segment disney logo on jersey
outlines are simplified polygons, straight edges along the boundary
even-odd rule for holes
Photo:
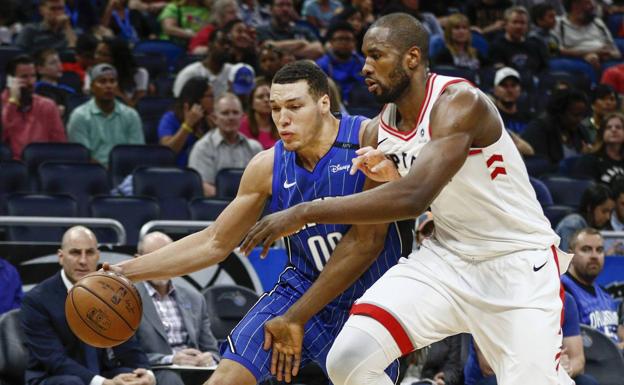
[[[332,173],[336,173],[336,172],[349,170],[351,166],[349,165],[330,165],[330,170]]]

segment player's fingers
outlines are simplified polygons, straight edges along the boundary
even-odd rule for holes
[[[258,243],[257,234],[262,229],[258,226],[257,222],[248,232],[240,247],[241,251],[246,255],[248,255]]]
[[[293,358],[291,354],[286,354],[285,357],[285,363],[284,372],[285,380],[287,383],[291,382],[292,370],[292,366]]]
[[[272,336],[270,332],[266,329],[266,325],[265,324],[264,333],[264,341],[263,348],[264,350],[268,350],[271,348],[272,342]]]
[[[277,366],[279,354],[278,349],[274,346],[272,351],[271,362],[271,373],[274,377],[277,373]]]
[[[266,240],[265,240],[263,244],[263,249],[260,256],[261,259],[265,259],[267,257],[272,241]]]
[[[367,146],[360,148],[356,150],[356,154],[358,155],[362,155],[367,153],[373,150],[375,150],[370,146]]]
[[[301,353],[300,351],[296,353],[295,352],[294,359],[292,369],[292,375],[295,376],[298,374],[301,362]]]
[[[285,354],[281,352],[280,352],[278,356],[277,371],[277,377],[278,381],[282,381],[284,372],[285,358]]]

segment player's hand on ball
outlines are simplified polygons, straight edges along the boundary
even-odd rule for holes
[[[110,271],[119,274],[123,275],[123,269],[121,266],[113,264],[113,265],[110,264],[106,262],[104,263],[103,264],[101,270],[106,271]]]
[[[270,320],[264,325],[265,335],[265,339],[263,348],[267,350],[272,348],[271,367],[271,373],[280,381],[291,382],[292,377],[297,375],[301,361],[301,354],[304,332],[304,325],[296,322],[290,321],[281,315]]]
[[[383,152],[368,146],[358,149],[356,152],[358,156],[352,159],[352,166],[350,172],[351,176],[359,170],[363,172],[368,178],[378,182],[385,182],[401,178],[393,162],[385,156]]]
[[[265,258],[271,245],[280,238],[291,234],[301,229],[305,224],[300,218],[298,211],[302,205],[298,205],[286,210],[271,214],[265,217],[256,223],[247,234],[245,238],[241,244],[240,249],[245,255],[249,255],[256,245],[261,245],[263,249],[261,253],[261,258]]]

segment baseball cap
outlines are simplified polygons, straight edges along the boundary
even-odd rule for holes
[[[426,211],[418,217],[417,216],[416,223],[416,229],[418,232],[422,232],[426,225],[432,222],[433,222],[433,215],[430,211]]]
[[[520,74],[514,69],[510,67],[503,67],[496,72],[494,80],[494,86],[498,86],[504,80],[509,77],[512,77],[520,81]]]
[[[252,91],[255,86],[255,73],[254,69],[250,65],[243,63],[238,63],[233,65],[229,72],[228,79],[231,84],[231,88],[234,93],[238,95],[248,95]]]
[[[117,77],[117,72],[114,66],[111,65],[106,63],[102,63],[96,65],[91,68],[89,72],[89,76],[92,82],[94,81],[101,76],[108,74],[112,74],[116,79]]]

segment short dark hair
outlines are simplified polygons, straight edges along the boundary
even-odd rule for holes
[[[273,77],[272,83],[277,84],[289,84],[304,80],[308,84],[310,94],[317,100],[324,95],[329,95],[329,87],[326,74],[315,63],[308,60],[301,60],[285,64]]]
[[[591,227],[585,227],[587,228],[582,228],[575,231],[569,239],[568,243],[569,247],[569,251],[574,251],[575,248],[578,242],[578,239],[581,234],[596,235],[600,236],[602,239],[603,237],[599,230],[596,229]]]
[[[545,3],[540,3],[542,4],[537,4],[530,8],[530,15],[532,23],[537,25],[537,22],[545,16],[547,12],[552,11],[556,10],[555,9],[551,4]]]
[[[75,50],[76,54],[82,55],[89,54],[93,54],[95,51],[99,42],[99,40],[93,35],[89,33],[83,33],[77,38]]]
[[[332,22],[329,26],[326,33],[326,40],[331,40],[336,32],[345,31],[350,32],[354,37],[355,35],[355,31],[351,24],[345,21],[339,20],[338,21]]]
[[[59,52],[54,48],[46,48],[39,50],[35,55],[35,65],[37,66],[41,66],[45,65],[45,62],[48,56],[50,56],[54,54],[59,54]]]
[[[369,31],[375,28],[388,28],[389,32],[388,41],[396,47],[403,53],[415,46],[421,50],[421,55],[425,62],[428,58],[429,42],[429,34],[420,21],[411,15],[404,13],[392,13],[381,17],[370,26]]]
[[[591,97],[591,101],[593,104],[596,100],[601,99],[607,96],[612,95],[613,95],[617,98],[618,97],[616,92],[610,85],[604,84],[600,84],[596,85],[592,92]]]
[[[31,55],[25,54],[21,54],[14,57],[8,61],[5,71],[7,75],[15,76],[15,72],[18,65],[23,65],[34,64],[34,61]]]
[[[546,110],[550,115],[555,116],[560,116],[566,112],[569,107],[572,103],[579,102],[583,102],[587,106],[589,106],[589,102],[587,97],[585,93],[581,91],[574,89],[565,89],[561,90],[558,90],[553,93],[547,103]]]

